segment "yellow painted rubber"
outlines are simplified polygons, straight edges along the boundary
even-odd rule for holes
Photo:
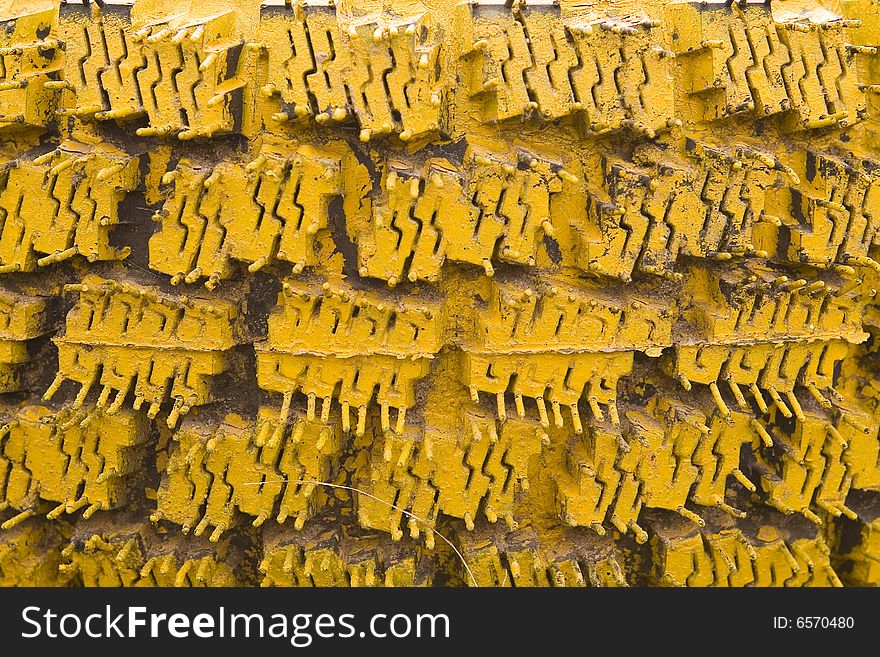
[[[765,4],[661,2],[471,4],[452,0],[344,1],[328,6],[219,0],[137,0],[133,5],[0,1],[0,250],[0,585],[173,586],[627,586],[824,586],[880,584],[880,313],[880,1],[780,0]]]

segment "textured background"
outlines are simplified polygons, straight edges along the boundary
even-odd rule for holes
[[[437,1],[340,2],[335,6],[207,0],[137,0],[133,6],[0,0],[0,585],[589,585],[788,586],[880,583],[880,475],[877,288],[880,284],[880,3],[870,0],[729,4],[606,2],[490,5]]]

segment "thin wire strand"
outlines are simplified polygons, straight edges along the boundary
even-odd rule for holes
[[[359,493],[385,505],[421,523],[431,531],[439,536],[445,543],[449,545],[461,561],[470,578],[473,583],[474,587],[479,588],[477,581],[467,562],[461,553],[451,541],[433,527],[424,519],[419,517],[407,510],[397,506],[394,504],[356,487],[315,480],[292,480],[282,479],[280,482],[290,484],[315,484],[337,489],[341,489]],[[268,482],[244,482],[244,485],[260,485]]]

